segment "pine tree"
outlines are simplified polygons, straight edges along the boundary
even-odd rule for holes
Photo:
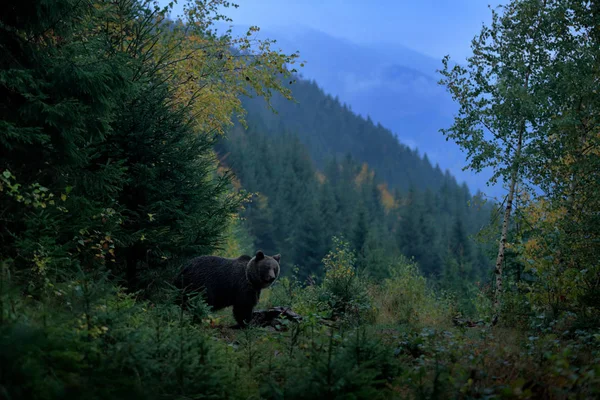
[[[0,44],[3,54],[0,58],[0,154],[0,193],[5,186],[8,195],[0,194],[0,259],[15,259],[19,268],[40,270],[34,276],[43,276],[50,271],[65,271],[82,263],[89,267],[104,261],[104,252],[91,247],[118,230],[119,206],[114,199],[124,183],[124,168],[118,160],[105,161],[98,156],[106,139],[114,135],[112,123],[122,95],[131,89],[127,82],[128,70],[122,59],[105,53],[108,38],[105,31],[93,29],[108,17],[105,10],[91,11],[86,3],[68,0],[53,2],[4,3],[0,8],[1,25]]]
[[[254,240],[254,245],[256,249],[260,249],[267,254],[276,254],[281,251],[278,249],[274,234],[275,230],[272,212],[270,207],[268,198],[263,194],[259,194],[253,196],[252,202],[246,206],[246,210],[243,214],[248,223],[248,229]]]
[[[423,206],[419,219],[419,228],[420,232],[419,236],[423,241],[424,252],[420,254],[419,263],[424,273],[432,275],[440,271],[442,263],[442,259],[439,240],[440,240],[440,234],[437,222],[437,211],[435,205],[435,199],[433,194],[428,188],[423,195]]]
[[[378,281],[389,277],[390,267],[393,263],[396,256],[400,254],[397,249],[395,241],[393,239],[382,225],[372,225],[368,232],[362,251],[357,260],[358,267],[368,275]]]
[[[329,249],[331,244],[331,237],[340,233],[340,227],[338,223],[337,206],[335,197],[331,182],[328,178],[325,182],[320,185],[319,192],[319,206],[321,225],[322,226],[325,244],[325,248]]]
[[[420,259],[424,249],[424,245],[419,225],[419,217],[421,213],[421,204],[415,189],[413,187],[409,192],[406,200],[406,204],[401,212],[401,217],[398,229],[397,238],[400,251],[409,258],[414,257],[417,263]]]
[[[362,255],[363,253],[363,249],[365,245],[369,229],[368,215],[366,207],[362,201],[358,208],[352,233],[352,244],[354,249],[357,254]]]
[[[305,279],[312,274],[321,275],[321,261],[325,255],[327,250],[325,246],[326,242],[324,237],[323,222],[320,217],[319,212],[318,205],[311,189],[307,188],[305,192],[302,210],[298,228],[295,232],[293,240],[293,261],[295,265],[299,266],[300,278]]]

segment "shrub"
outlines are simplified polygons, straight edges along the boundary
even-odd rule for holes
[[[357,271],[355,266],[356,258],[348,243],[342,239],[337,237],[332,237],[333,249],[327,254],[323,260],[325,271],[325,276],[322,284],[320,288],[319,298],[326,304],[331,313],[331,317],[350,317],[359,319],[365,316],[365,312],[370,309],[370,299],[368,293],[366,281],[357,275]]]
[[[378,309],[377,321],[381,323],[402,324],[448,324],[454,307],[447,297],[437,296],[435,292],[428,287],[426,278],[422,276],[416,263],[400,256],[389,268],[390,277],[378,284],[371,285],[370,291],[374,299],[374,302]]]

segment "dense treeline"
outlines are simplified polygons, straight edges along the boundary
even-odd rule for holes
[[[221,158],[232,167],[242,187],[255,194],[253,201],[246,205],[243,217],[257,248],[263,248],[269,253],[281,251],[288,256],[284,265],[299,267],[301,276],[323,276],[321,260],[330,248],[332,236],[345,236],[359,255],[358,263],[372,277],[385,278],[385,265],[400,254],[415,259],[425,274],[437,278],[447,288],[481,279],[486,280],[492,267],[483,247],[471,237],[491,220],[490,208],[479,195],[472,198],[466,185],[459,186],[451,175],[445,174],[438,190],[419,190],[412,185],[408,191],[393,190],[365,163],[361,163],[350,155],[328,159],[322,171],[317,169],[309,151],[296,135],[282,133],[276,136],[266,135],[252,127],[246,131],[238,127],[217,148]]]

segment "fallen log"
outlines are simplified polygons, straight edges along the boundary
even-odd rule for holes
[[[452,321],[455,326],[460,327],[480,327],[484,325],[484,321],[482,320],[474,321],[464,318],[457,317],[453,317]]]
[[[279,330],[283,325],[285,320],[296,322],[299,322],[303,319],[300,315],[294,312],[289,307],[282,307],[278,306],[265,310],[254,310],[251,325],[263,327],[273,327]]]

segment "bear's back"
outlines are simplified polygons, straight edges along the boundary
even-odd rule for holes
[[[207,304],[211,305],[215,310],[233,305],[237,297],[249,287],[245,271],[247,263],[252,259],[248,256],[243,256],[233,259],[214,256],[200,256],[189,261],[188,265],[184,268],[176,280],[176,286],[187,291],[200,291],[205,288],[205,297]]]

